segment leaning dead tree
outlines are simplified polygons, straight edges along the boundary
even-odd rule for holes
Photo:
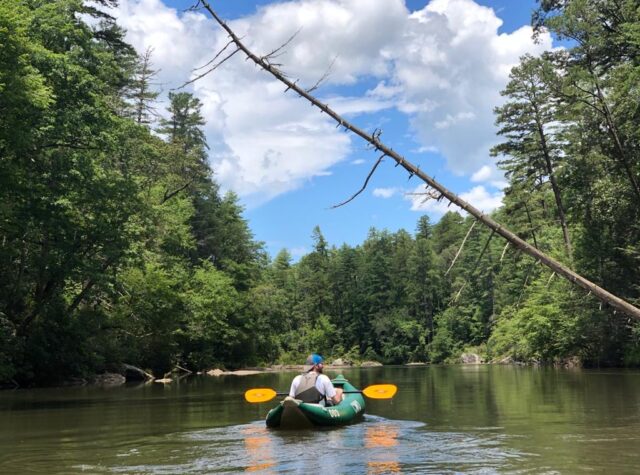
[[[249,50],[235,33],[219,16],[206,0],[199,0],[197,7],[203,7],[226,32],[235,48],[233,54],[240,52],[264,70],[286,85],[285,92],[292,90],[335,121],[338,127],[342,127],[365,140],[377,151],[383,154],[376,164],[380,162],[381,158],[388,157],[392,159],[409,173],[409,178],[416,176],[425,182],[428,187],[426,193],[430,198],[440,200],[445,199],[461,208],[497,234],[503,237],[516,248],[550,268],[554,272],[590,293],[606,304],[623,313],[640,320],[640,309],[614,295],[543,253],[461,198],[411,163],[380,140],[380,131],[376,130],[371,135],[345,119],[327,105],[298,85],[298,81],[292,81],[278,68],[282,66],[271,61],[282,51],[281,47],[263,56],[259,56]]]

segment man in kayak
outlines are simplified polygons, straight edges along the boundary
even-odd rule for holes
[[[334,387],[329,377],[323,374],[323,358],[317,354],[311,354],[307,359],[303,373],[295,377],[291,385],[289,396],[290,396],[308,403],[319,403],[329,405],[337,405],[342,399],[342,389]]]

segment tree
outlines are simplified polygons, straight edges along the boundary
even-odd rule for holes
[[[557,214],[563,234],[567,255],[571,259],[572,249],[567,220],[561,192],[555,170],[562,154],[561,144],[553,124],[558,123],[557,104],[548,83],[557,80],[551,64],[543,59],[526,56],[521,59],[520,65],[511,70],[510,82],[502,93],[510,101],[496,109],[497,123],[500,127],[499,134],[505,137],[507,141],[493,148],[492,155],[500,154],[509,157],[499,163],[506,171],[512,187],[521,187],[525,194],[532,193],[546,184],[550,183],[555,201]],[[526,200],[522,205],[527,206]]]
[[[153,81],[159,71],[153,69],[151,58],[153,52],[153,48],[148,48],[145,52],[137,57],[134,67],[134,74],[125,94],[125,98],[130,101],[129,114],[138,124],[150,124],[157,115],[156,111],[153,105],[160,93],[153,90]]]

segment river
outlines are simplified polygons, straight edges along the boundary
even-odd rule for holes
[[[244,377],[233,376],[217,377],[195,376],[167,385],[156,383],[134,387],[101,388],[93,387],[0,391],[0,474],[65,474],[76,473],[117,474],[286,473],[371,474],[402,473],[638,473],[640,460],[640,370],[575,370],[483,365],[465,366],[387,367],[342,370],[343,374],[359,387],[382,382],[396,383],[400,391],[392,400],[367,401],[367,414],[362,422],[338,429],[293,432],[266,430],[263,418],[273,403],[247,404],[241,396],[244,390],[255,386],[286,390],[294,373],[270,373]]]

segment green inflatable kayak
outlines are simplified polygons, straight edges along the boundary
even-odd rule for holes
[[[266,417],[266,426],[272,428],[295,429],[319,426],[337,426],[349,424],[361,418],[365,409],[365,402],[361,393],[345,393],[342,400],[338,405],[325,407],[319,404],[306,403],[288,396],[274,408],[270,410]],[[335,387],[341,388],[346,392],[359,391],[341,375],[331,381]]]

